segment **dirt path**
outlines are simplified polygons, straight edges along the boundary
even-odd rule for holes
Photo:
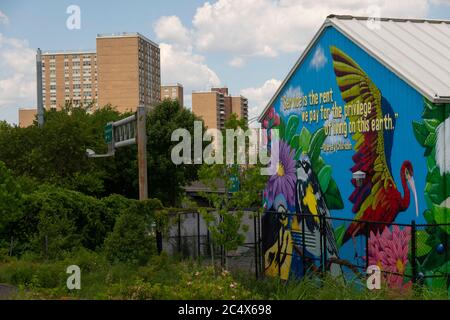
[[[0,284],[0,300],[5,300],[9,299],[18,291],[17,288],[11,285],[5,284]]]

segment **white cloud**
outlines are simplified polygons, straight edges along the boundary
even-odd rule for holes
[[[233,59],[229,61],[229,65],[233,67],[239,68],[244,66],[245,64],[245,60],[241,57],[234,57]]]
[[[2,24],[4,25],[8,25],[10,21],[9,20],[8,16],[1,11],[0,12],[0,25]]]
[[[202,6],[198,8],[192,22],[195,45],[200,50],[209,51],[228,52],[241,56],[258,56],[273,57],[283,52],[297,52],[303,50],[329,13],[366,16],[371,13],[369,8],[379,7],[381,16],[408,17],[422,17],[426,15],[431,0],[400,0],[396,1],[378,0],[330,0],[326,1],[306,0],[302,1],[292,0],[219,0],[213,3],[207,2]]]
[[[182,23],[177,16],[163,16],[158,19],[154,26],[155,33],[159,40],[175,44],[184,45],[188,45],[191,43],[190,32]]]
[[[310,67],[314,68],[317,72],[319,70],[327,63],[327,59],[321,46],[319,45],[316,49],[314,53],[313,57],[310,63]]]
[[[165,43],[160,43],[161,57],[161,69],[162,83],[179,83],[183,84],[185,94],[190,95],[192,90],[206,90],[213,86],[217,86],[220,85],[220,80],[216,73],[206,65],[203,56],[195,54],[189,49]],[[184,102],[187,106],[188,101]]]
[[[259,115],[262,111],[280,85],[281,81],[275,79],[271,79],[266,81],[261,87],[252,87],[240,90],[240,94],[248,98],[249,104],[249,119]]]
[[[9,38],[0,34],[0,110],[23,107],[35,107],[36,103],[36,84],[35,61],[35,51],[30,48],[27,41],[14,38]],[[12,119],[9,115],[6,120],[10,122],[17,122],[17,116]]]

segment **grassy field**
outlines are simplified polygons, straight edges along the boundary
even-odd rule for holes
[[[303,299],[307,300],[326,299],[447,299],[447,292],[430,292],[425,289],[403,293],[386,290],[369,291],[358,286],[356,282],[350,283],[329,277],[321,278],[308,278],[301,281],[291,281],[287,283],[271,278],[257,280],[247,273],[231,273],[192,261],[182,261],[162,255],[152,258],[146,266],[137,266],[126,264],[111,264],[102,256],[85,250],[81,250],[59,261],[39,262],[32,257],[23,257],[19,259],[3,258],[0,262],[0,282],[16,286],[19,292],[9,297],[13,299],[232,299]],[[80,290],[68,290],[66,286],[67,276],[66,267],[73,264],[77,265],[82,269]]]

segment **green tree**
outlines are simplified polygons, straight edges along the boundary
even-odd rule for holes
[[[183,195],[183,187],[197,178],[197,173],[199,165],[190,164],[182,165],[175,165],[171,159],[171,153],[172,149],[178,142],[171,141],[171,136],[173,131],[180,128],[184,128],[190,132],[192,137],[194,136],[194,121],[201,121],[192,112],[184,108],[176,101],[165,100],[148,113],[147,122],[147,135],[148,171],[149,195],[154,198],[159,198],[166,206],[175,206],[179,204]]]
[[[156,252],[155,239],[152,235],[150,227],[152,222],[148,215],[144,215],[134,211],[126,211],[118,217],[113,232],[109,234],[105,241],[105,252],[108,259],[113,262],[126,262],[138,264],[146,264],[152,253]]]
[[[266,177],[260,174],[260,170],[261,166],[259,164],[251,165],[204,164],[199,171],[199,180],[210,189],[210,192],[203,192],[202,196],[206,198],[214,209],[212,212],[204,209],[199,209],[206,222],[214,242],[224,248],[225,252],[232,250],[236,250],[245,240],[245,233],[248,229],[247,226],[242,224],[242,219],[244,215],[243,208],[260,207],[261,201],[261,194],[266,182]],[[225,129],[241,129],[244,131],[248,129],[246,121],[238,118],[234,113],[225,124]],[[246,141],[246,159],[248,159],[249,147],[249,141]],[[224,185],[224,191],[219,193],[218,186]],[[237,150],[237,141],[233,141],[234,150]],[[225,262],[225,267],[228,268],[228,262],[226,257]],[[233,162],[237,164],[237,153]],[[226,137],[225,132],[222,136]]]
[[[137,173],[129,166],[136,158],[136,153],[132,147],[119,150],[114,158],[88,159],[85,154],[86,148],[92,148],[99,153],[106,152],[107,147],[103,138],[104,127],[107,122],[117,120],[126,115],[122,115],[110,106],[106,106],[93,111],[89,107],[76,107],[68,104],[60,110],[45,111],[45,123],[43,128],[38,128],[36,123],[26,128],[21,128],[2,123],[0,127],[0,160],[18,176],[25,176],[43,183],[49,183],[96,196],[102,196],[114,193],[119,193],[132,197],[137,195],[135,184]]]
[[[17,222],[21,217],[23,213],[22,206],[22,195],[20,185],[15,180],[11,171],[7,169],[3,162],[0,161],[0,250],[6,251],[10,254],[13,253],[15,238],[17,238],[18,230]]]

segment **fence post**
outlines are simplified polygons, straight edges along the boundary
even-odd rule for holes
[[[300,214],[302,229],[302,259],[303,273],[303,277],[307,276],[306,275],[306,260],[305,258],[306,254],[305,231],[305,220],[303,216],[301,215]]]
[[[197,212],[197,247],[198,253],[198,257],[199,259],[201,254],[200,237],[200,215],[198,211]]]
[[[365,223],[365,242],[366,260],[366,271],[367,271],[369,264],[369,227],[368,223]]]
[[[411,254],[412,280],[413,284],[416,284],[417,280],[417,275],[416,256],[416,225],[415,220],[412,220],[411,225]]]
[[[326,270],[325,263],[326,265],[326,236],[324,230],[324,217],[321,215],[319,215],[319,229],[320,233],[321,259],[322,268],[321,269],[321,270],[323,274]]]
[[[277,239],[277,249],[278,247],[277,254],[277,259],[278,271],[278,275],[281,279],[281,264],[280,266],[281,260],[281,253],[280,236],[280,232],[278,232]],[[278,219],[279,214],[277,211],[277,221]],[[282,226],[280,226],[280,231],[282,230]]]
[[[255,213],[253,216],[254,228],[254,246],[255,264],[255,271],[256,279],[258,279],[258,249],[257,244],[258,246],[257,239],[257,220],[256,222],[257,217]]]
[[[181,215],[178,211],[178,250],[180,254],[181,252]]]
[[[260,271],[260,275],[264,275],[265,263],[264,253],[262,249],[262,245],[261,226],[261,215],[259,211],[258,214],[257,226],[258,238],[258,253],[259,251],[258,260],[258,266]]]

